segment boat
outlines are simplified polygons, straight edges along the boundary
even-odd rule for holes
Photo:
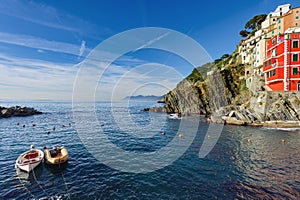
[[[45,152],[45,163],[50,164],[56,165],[61,164],[67,162],[69,157],[67,149],[63,146],[59,148],[60,147],[56,146],[51,150],[45,149],[44,154]]]
[[[173,119],[181,119],[181,114],[175,113],[171,113],[173,114],[169,114],[168,118]]]
[[[15,167],[20,169],[28,173],[31,171],[40,164],[44,157],[44,152],[38,149],[35,149],[35,148],[32,144],[30,150],[27,151],[23,153],[17,158],[16,162]]]

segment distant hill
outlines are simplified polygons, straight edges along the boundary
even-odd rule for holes
[[[164,95],[162,96],[148,95],[146,96],[142,95],[139,95],[135,96],[128,96],[122,99],[124,100],[128,100],[143,101],[158,101],[163,99]]]

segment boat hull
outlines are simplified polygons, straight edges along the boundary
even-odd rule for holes
[[[36,149],[32,150],[30,150],[23,153],[17,158],[15,166],[16,167],[28,173],[31,171],[40,164],[44,157],[44,155],[43,151]],[[28,157],[28,155],[33,154],[35,153],[38,155],[34,157]]]

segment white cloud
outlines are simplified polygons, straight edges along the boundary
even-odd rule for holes
[[[97,26],[79,18],[63,12],[56,9],[56,8],[46,5],[42,3],[38,3],[33,1],[9,0],[2,0],[0,4],[0,13],[17,18],[33,23],[44,26],[56,29],[74,32],[84,34],[86,33],[90,35],[94,33],[99,33]],[[107,28],[102,28],[101,33],[110,33],[111,31]]]
[[[174,88],[179,81],[183,78],[181,74],[172,67],[160,64],[150,63],[126,56],[124,58],[126,66],[115,64],[110,64],[105,60],[101,60],[96,56],[86,59],[80,63],[75,65],[66,63],[53,63],[40,60],[19,58],[13,57],[0,53],[0,99],[42,99],[65,100],[71,100],[73,93],[75,80],[80,81],[78,86],[82,93],[76,94],[79,99],[84,100],[92,100],[95,94],[97,100],[118,100],[127,96],[141,94],[145,95],[150,94],[161,95]],[[141,63],[135,67],[131,67],[130,62]],[[77,75],[79,69],[82,73],[79,78]],[[109,56],[114,57],[108,52],[102,52]]]
[[[79,55],[77,56],[81,57],[83,54],[86,48],[86,42],[83,40],[81,43],[81,45],[79,51]]]
[[[51,41],[41,38],[25,35],[13,34],[0,32],[0,42],[11,44],[33,48],[40,50],[47,50],[51,51],[56,52],[66,53],[78,56],[78,46],[73,44],[55,41]],[[82,47],[84,44],[84,47],[85,47],[85,42],[83,43],[82,42],[80,49],[86,50]]]
[[[77,66],[69,64],[58,64],[47,62],[41,60],[25,59],[10,57],[0,53],[0,99],[57,99],[62,100],[67,99],[71,100],[73,83],[77,72]]]

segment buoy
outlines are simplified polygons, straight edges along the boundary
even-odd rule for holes
[[[65,125],[62,125],[62,127],[65,127]]]
[[[71,123],[69,123],[69,126],[71,126]]]
[[[36,124],[32,124],[32,126],[36,126]]]
[[[285,140],[283,139],[280,141],[283,143],[285,143]]]
[[[160,134],[165,135],[165,132],[164,131]]]
[[[251,143],[251,139],[248,139],[247,142],[250,143]]]
[[[101,127],[105,126],[103,125],[105,124],[101,124]]]
[[[43,149],[47,149],[47,147],[45,146],[43,146]]]
[[[56,128],[55,129],[55,125],[52,129],[54,132]]]
[[[50,134],[50,131],[48,131],[47,134]]]
[[[180,138],[184,137],[183,136],[183,134],[181,133],[177,136]]]
[[[19,122],[15,125],[19,125],[20,123]]]
[[[23,125],[23,129],[25,126],[26,125]]]

